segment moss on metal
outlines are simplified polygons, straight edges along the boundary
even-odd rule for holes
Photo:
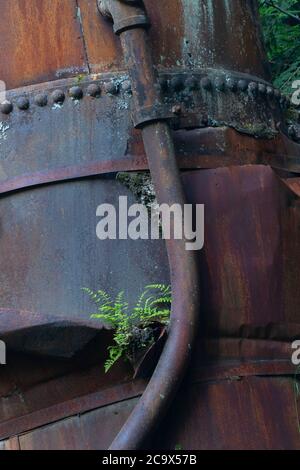
[[[117,174],[116,179],[126,186],[135,196],[139,203],[143,204],[150,211],[157,202],[153,183],[151,178],[150,173],[145,171],[146,172],[121,172]]]

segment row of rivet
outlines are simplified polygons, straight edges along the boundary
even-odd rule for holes
[[[212,79],[208,77],[203,77],[200,81],[195,77],[189,77],[185,79],[180,76],[175,76],[169,80],[161,78],[160,83],[162,91],[180,92],[186,90],[193,91],[201,89],[211,93],[215,90],[218,92],[226,92],[226,90],[233,92],[248,92],[252,97],[261,96],[265,96],[271,99],[273,98],[280,102],[281,106],[290,106],[290,99],[282,95],[280,91],[269,85],[244,79],[227,78],[219,77]],[[124,81],[120,84],[117,80],[112,80],[104,84],[104,89],[107,94],[116,95],[120,90],[127,92],[131,92],[131,84],[129,80]],[[66,98],[66,93],[61,90],[54,90],[50,96],[51,104],[62,104]],[[81,100],[84,96],[83,88],[79,86],[74,86],[69,89],[69,96],[75,100]],[[102,92],[101,86],[95,83],[87,86],[87,95],[95,98],[100,96]],[[47,106],[49,99],[47,93],[39,93],[34,98],[34,102],[37,106],[42,107]],[[20,110],[28,110],[30,106],[30,101],[28,97],[24,96],[18,98],[15,103]],[[0,111],[4,114],[10,114],[13,110],[13,103],[7,100],[0,104]]]
[[[116,95],[121,90],[128,93],[131,91],[131,85],[129,81],[124,81],[120,84],[115,81],[111,81],[104,84],[104,89],[107,94]],[[58,104],[63,104],[66,98],[66,93],[59,89],[58,89],[51,92],[50,97],[50,101],[53,105]],[[72,86],[68,92],[69,96],[74,100],[81,100],[84,96],[83,88],[79,86]],[[101,86],[95,83],[88,85],[86,92],[88,96],[96,98],[100,96],[102,92]],[[39,93],[34,98],[34,103],[40,107],[44,107],[48,105],[49,99],[48,95],[45,93]],[[16,99],[16,104],[17,108],[24,111],[29,109],[30,105],[30,101],[28,97],[22,96]],[[12,101],[6,100],[0,104],[0,111],[4,114],[10,114],[13,110],[14,106]]]
[[[271,86],[264,83],[247,80],[242,78],[243,79],[217,77],[213,79],[208,77],[203,77],[200,81],[195,77],[191,77],[185,78],[176,76],[169,80],[163,79],[160,80],[161,88],[165,93],[169,90],[172,92],[180,92],[186,90],[192,91],[199,90],[200,88],[208,92],[214,92],[212,91],[223,92],[230,91],[234,93],[239,92],[248,93],[253,97],[262,96],[277,99],[283,106],[289,106],[290,102],[289,98],[282,95],[280,91]]]

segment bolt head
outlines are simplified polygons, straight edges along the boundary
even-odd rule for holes
[[[212,89],[212,83],[210,78],[208,77],[203,77],[201,80],[201,86],[204,90],[208,91]]]
[[[48,100],[48,98],[46,94],[41,93],[37,95],[36,95],[34,100],[36,105],[42,107],[43,107],[47,106]]]
[[[221,77],[217,77],[215,80],[215,86],[217,90],[217,91],[222,92],[226,91],[225,90],[225,82],[223,78]]]
[[[13,105],[10,101],[6,100],[5,101],[1,103],[0,108],[1,112],[4,114],[8,115],[9,114],[13,111]]]
[[[69,93],[70,97],[75,100],[79,100],[83,98],[83,92],[82,88],[78,86],[75,86],[70,88]]]
[[[258,90],[261,95],[265,95],[267,90],[266,85],[262,83],[259,83],[258,88]]]
[[[53,102],[55,103],[62,104],[65,100],[65,93],[61,90],[56,90],[52,92],[51,97]]]
[[[119,89],[117,84],[113,81],[108,81],[110,82],[105,83],[104,87],[107,94],[116,95],[118,93]]]
[[[239,90],[243,92],[245,92],[248,88],[248,81],[243,79],[242,79],[238,81],[238,85],[237,85]]]
[[[237,81],[233,78],[227,78],[226,82],[227,88],[233,92],[235,92],[237,89]]]
[[[95,84],[90,84],[87,88],[87,94],[92,97],[99,97],[101,94],[101,89],[99,85]]]
[[[132,89],[131,82],[130,80],[124,80],[126,81],[122,82],[121,87],[122,91],[126,93],[131,93]]]
[[[257,94],[258,90],[258,84],[255,82],[250,82],[248,86],[248,90],[251,95],[255,96]]]
[[[28,110],[30,105],[29,99],[26,97],[19,97],[17,101],[17,107],[21,110]]]
[[[203,77],[201,80],[200,84],[203,89],[203,90],[210,91],[212,90],[212,82],[210,78],[208,77]]]

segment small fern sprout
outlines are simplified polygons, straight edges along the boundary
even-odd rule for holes
[[[172,299],[171,286],[163,284],[153,284],[147,285],[139,297],[134,307],[130,309],[128,302],[124,299],[125,295],[124,291],[118,293],[114,299],[106,292],[102,290],[94,291],[88,288],[83,288],[83,290],[90,298],[97,308],[97,312],[92,314],[91,318],[100,320],[114,329],[113,344],[108,349],[108,358],[105,363],[104,367],[106,373],[122,357],[133,361],[138,350],[146,348],[155,342],[155,331],[158,325],[166,326],[169,322],[170,316],[170,310]]]

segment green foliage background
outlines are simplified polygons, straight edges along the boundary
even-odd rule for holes
[[[286,94],[291,94],[292,90],[292,82],[297,79],[300,79],[300,22],[298,22],[290,16],[281,12],[271,4],[275,5],[300,18],[300,0],[259,0],[263,31],[268,55],[271,65],[273,77],[275,85],[279,88]]]

